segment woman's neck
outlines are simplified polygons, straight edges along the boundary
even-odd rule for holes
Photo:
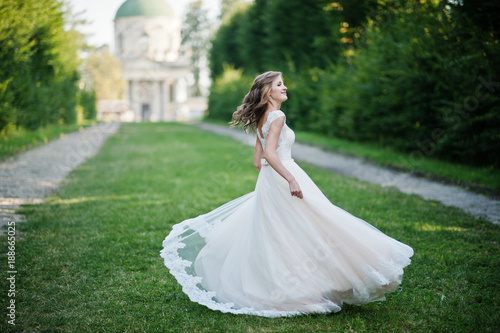
[[[273,102],[269,101],[266,108],[266,113],[278,110],[282,109],[281,108],[281,103],[275,102]]]

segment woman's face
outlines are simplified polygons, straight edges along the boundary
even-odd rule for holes
[[[287,100],[288,98],[286,93],[287,89],[281,76],[280,76],[273,81],[271,89],[269,96],[269,100],[272,101],[276,102],[281,103]]]

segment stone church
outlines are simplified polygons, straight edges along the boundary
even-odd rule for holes
[[[127,83],[126,94],[132,115],[130,121],[169,121],[181,119],[183,113],[189,112],[189,82],[191,74],[190,60],[181,53],[181,21],[174,13],[172,9],[165,0],[126,0],[119,8],[114,18],[115,32],[115,54],[122,64],[122,76]]]

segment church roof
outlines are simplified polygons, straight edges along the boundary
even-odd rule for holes
[[[163,0],[126,0],[119,8],[115,16],[115,20],[122,17],[141,16],[146,16],[150,17],[157,16],[164,16],[173,17],[174,13],[171,7]]]

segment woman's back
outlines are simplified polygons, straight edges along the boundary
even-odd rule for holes
[[[289,128],[285,122],[283,127],[279,136],[276,152],[279,158],[283,161],[291,159],[291,148],[295,140],[295,135],[293,131]],[[270,127],[273,121],[281,117],[286,117],[284,113],[280,110],[276,110],[269,113],[267,118],[261,128],[257,128],[257,135],[262,145],[264,150],[269,133]]]

